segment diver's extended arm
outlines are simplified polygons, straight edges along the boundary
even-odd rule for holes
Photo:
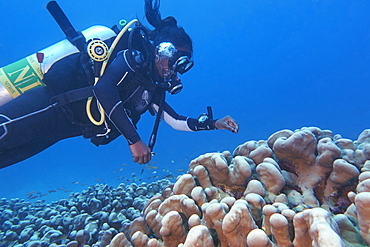
[[[211,130],[215,129],[215,123],[217,120],[212,119],[208,119],[204,121],[200,121],[197,119],[183,116],[178,114],[166,103],[164,103],[163,108],[163,115],[162,117],[166,123],[176,130],[185,131],[192,131]],[[159,108],[157,104],[153,104],[153,109],[157,112]]]

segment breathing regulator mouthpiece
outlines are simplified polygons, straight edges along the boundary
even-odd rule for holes
[[[171,94],[176,94],[180,92],[183,88],[183,84],[181,83],[181,79],[174,75],[173,77],[172,75],[170,79],[166,81],[168,83],[168,87],[167,91]]]

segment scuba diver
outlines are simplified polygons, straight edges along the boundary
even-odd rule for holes
[[[38,153],[59,141],[70,137],[83,136],[97,146],[107,144],[122,134],[127,141],[134,161],[143,164],[150,162],[160,118],[176,130],[190,131],[225,129],[237,134],[239,127],[232,117],[228,116],[218,119],[213,119],[211,110],[197,119],[179,115],[165,102],[165,93],[175,94],[182,90],[182,84],[178,74],[183,74],[190,70],[194,64],[192,58],[193,48],[191,39],[182,27],[178,27],[176,19],[172,16],[162,19],[159,10],[159,0],[145,0],[145,15],[148,22],[153,26],[155,30],[150,30],[139,24],[125,34],[112,54],[112,58],[101,76],[95,80],[97,63],[84,51],[74,53],[55,62],[44,75],[42,81],[46,85],[31,89],[0,107],[0,168],[6,167],[26,159]],[[152,115],[157,115],[152,135],[148,145],[143,142],[136,130],[136,126],[142,114],[148,110]]]

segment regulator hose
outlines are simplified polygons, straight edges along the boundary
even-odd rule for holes
[[[139,20],[135,19],[134,19],[131,21],[126,25],[124,27],[118,34],[116,38],[114,40],[110,48],[109,49],[107,59],[103,62],[102,67],[100,71],[100,76],[102,76],[103,75],[106,68],[109,60],[117,44],[122,37],[131,26]],[[105,121],[105,113],[103,108],[99,102],[98,103],[98,107],[100,114],[100,120],[95,120],[91,112],[91,105],[93,97],[89,97],[86,104],[86,110],[88,117],[93,124],[98,126],[102,125]],[[95,86],[99,79],[99,77],[96,77],[95,80],[94,84]]]

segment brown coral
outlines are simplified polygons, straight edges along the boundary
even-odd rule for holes
[[[152,199],[143,210],[143,217],[134,221],[131,226],[131,235],[126,238],[120,234],[113,239],[111,246],[126,246],[119,243],[127,243],[127,246],[178,246],[184,247],[193,246],[246,246],[250,247],[265,246],[346,246],[365,246],[370,244],[370,211],[368,207],[370,203],[370,161],[366,161],[370,156],[370,130],[365,130],[355,142],[316,127],[308,127],[296,131],[282,130],[270,136],[267,141],[249,141],[237,147],[231,156],[230,152],[204,154],[190,162],[188,173],[179,177],[173,187],[169,187],[159,196]]]

